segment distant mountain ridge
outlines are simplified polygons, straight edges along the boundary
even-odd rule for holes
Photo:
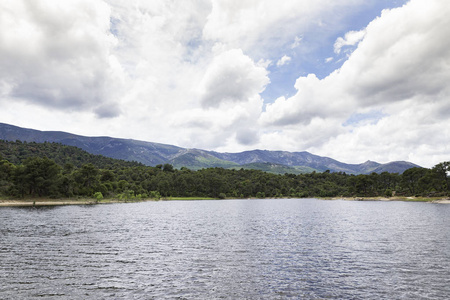
[[[108,157],[130,161],[135,161],[152,166],[168,163],[177,168],[186,167],[194,170],[211,167],[260,169],[266,171],[276,173],[303,173],[315,171],[320,172],[328,170],[332,172],[345,172],[351,174],[364,174],[388,172],[393,173],[401,173],[410,168],[419,166],[409,162],[399,161],[382,164],[370,161],[360,164],[348,164],[326,157],[318,156],[305,151],[301,152],[258,150],[247,151],[236,153],[223,153],[198,149],[190,149],[164,144],[127,139],[107,137],[87,137],[59,131],[42,131],[23,128],[7,124],[0,123],[0,139],[10,141],[18,140],[28,142],[54,142],[78,147],[92,154],[99,154]]]

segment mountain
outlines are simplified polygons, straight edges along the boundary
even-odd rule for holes
[[[18,140],[28,142],[53,142],[78,147],[92,154],[98,154],[108,157],[130,161],[134,161],[153,166],[168,163],[177,168],[185,167],[195,170],[212,167],[235,168],[248,168],[262,170],[275,173],[308,173],[313,171],[322,172],[328,170],[332,172],[343,172],[351,174],[364,174],[388,172],[395,173],[402,173],[407,169],[418,166],[409,162],[399,161],[382,164],[370,161],[360,164],[348,164],[340,162],[331,158],[318,156],[305,151],[297,152],[258,150],[246,151],[238,153],[222,153],[197,149],[188,149],[171,145],[134,140],[108,137],[87,137],[59,131],[42,131],[31,129],[27,129],[7,124],[0,123],[0,139],[10,141]]]
[[[246,151],[238,153],[215,153],[216,157],[226,160],[234,161],[241,165],[267,162],[279,164],[293,167],[298,166],[307,167],[311,169],[311,171],[317,171],[322,172],[328,170],[335,172],[358,173],[365,173],[365,168],[359,165],[346,164],[327,157],[317,156],[305,151],[301,152],[273,151],[263,150],[255,150],[251,151]]]
[[[397,173],[401,174],[402,173],[407,169],[415,167],[419,167],[418,166],[412,163],[404,161],[394,161],[396,162],[392,162],[380,165],[371,172],[380,173],[378,174],[385,172],[393,173]]]
[[[237,163],[232,161],[222,159],[212,154],[212,152],[196,149],[184,149],[178,153],[175,157],[169,160],[168,163],[172,164],[175,168],[188,167],[193,170],[198,170],[203,168],[218,167],[227,168],[231,168],[241,166]]]
[[[26,129],[6,124],[0,123],[0,139],[11,141],[19,140],[29,142],[36,142],[40,143],[47,142],[53,142],[71,146],[76,146],[92,154],[98,154],[113,158],[140,162],[146,165],[154,166],[158,164],[164,164],[185,149],[176,146],[147,142],[140,141],[129,139],[123,139],[107,137],[88,137],[76,135],[64,132],[54,131],[41,131],[30,129]]]
[[[299,174],[310,173],[317,170],[307,167],[301,167],[303,166],[292,167],[281,164],[272,163],[268,162],[257,162],[253,163],[246,164],[239,166],[239,168],[248,169],[258,170],[271,173],[279,174],[283,174],[287,173],[292,174]]]
[[[77,147],[65,145],[57,143],[39,143],[31,142],[27,143],[14,141],[6,141],[0,139],[0,166],[2,159],[4,159],[11,163],[16,165],[24,163],[27,159],[35,157],[46,157],[50,159],[60,166],[64,166],[67,164],[71,164],[76,167],[79,168],[86,164],[90,164],[99,169],[129,168],[143,166],[143,164],[136,162],[115,159],[101,155],[95,155],[87,152]]]

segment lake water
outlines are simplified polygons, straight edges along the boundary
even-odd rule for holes
[[[162,299],[356,299],[450,299],[450,205],[424,203],[331,201],[308,199],[272,199],[268,200],[178,201],[102,205],[29,208],[0,208],[0,299]]]

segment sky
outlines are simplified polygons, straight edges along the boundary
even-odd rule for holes
[[[0,122],[33,129],[62,131],[89,136],[113,136],[222,152],[236,152],[257,149],[311,152],[347,163],[409,161],[427,168],[450,159],[450,7],[446,0],[339,0],[183,0],[130,1],[126,0],[0,0]]]

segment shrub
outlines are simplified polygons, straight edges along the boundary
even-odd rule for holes
[[[103,198],[103,194],[100,192],[95,192],[97,193],[93,193],[95,194],[93,195],[97,202],[101,201]]]

